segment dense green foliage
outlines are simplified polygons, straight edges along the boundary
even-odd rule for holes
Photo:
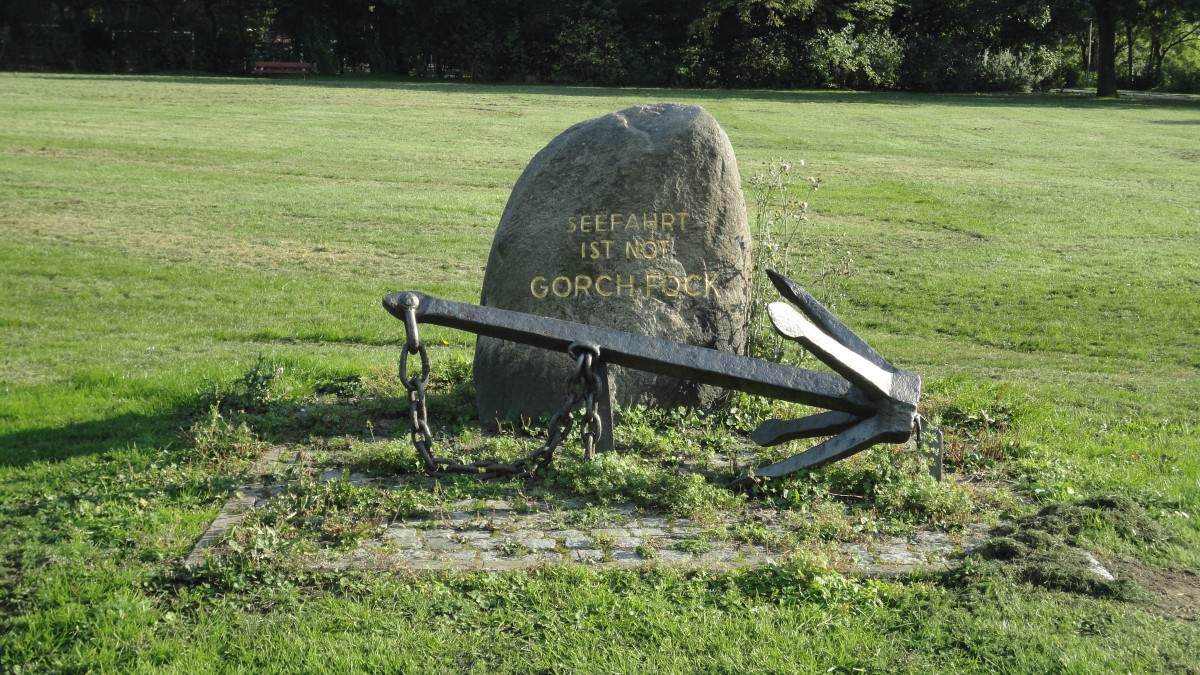
[[[1126,87],[1190,89],[1197,71],[1185,53],[1200,37],[1200,10],[1192,0],[1004,0],[911,1],[881,0],[705,0],[688,4],[663,0],[501,0],[433,2],[406,0],[254,0],[246,3],[215,0],[75,0],[31,3],[24,0],[0,0],[0,67],[117,72],[176,70],[245,73],[255,60],[308,60],[326,75],[354,72],[421,78],[698,87],[909,89],[933,91],[1026,91],[1048,87],[1091,85],[1087,74],[1102,71],[1114,87],[1120,74]]]
[[[1199,672],[1195,574],[1200,571],[1200,333],[1199,140],[1195,103],[1070,97],[620,90],[317,79],[261,83],[232,78],[4,74],[0,109],[0,482],[0,670],[17,672],[394,671],[560,672]],[[633,420],[619,440],[637,449],[626,461],[559,465],[559,486],[597,498],[685,499],[696,509],[776,502],[792,510],[801,554],[790,565],[719,574],[569,569],[503,574],[330,573],[304,569],[288,559],[295,532],[351,546],[365,519],[502,488],[463,478],[389,494],[300,480],[235,541],[240,554],[193,572],[179,564],[224,502],[251,478],[250,458],[264,442],[344,455],[351,470],[414,473],[402,392],[394,376],[402,327],[379,306],[384,293],[407,289],[476,302],[491,240],[509,191],[531,156],[569,125],[604,112],[663,98],[701,104],[728,130],[745,178],[774,158],[809,161],[792,197],[809,201],[809,217],[790,244],[792,272],[884,354],[926,380],[925,413],[947,430],[950,480],[939,488],[890,447],[778,484],[765,494],[733,495],[718,482],[671,477],[651,461],[705,450],[736,435],[695,416]],[[883,581],[839,574],[823,558],[823,543],[911,526],[949,528],[998,510],[1015,516],[1013,532],[953,574]],[[466,373],[473,336],[431,326],[421,331],[433,350],[439,443],[456,451],[490,455],[521,450],[473,425]],[[1083,546],[1138,586],[1093,589],[1051,577],[1063,545]],[[740,399],[727,420],[751,428],[763,407]],[[853,272],[813,283],[827,261],[844,261]],[[1013,564],[1013,552],[1038,557],[1037,568]]]

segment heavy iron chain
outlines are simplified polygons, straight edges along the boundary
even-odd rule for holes
[[[400,358],[399,376],[408,392],[410,408],[410,435],[414,446],[423,462],[426,475],[437,476],[449,473],[465,473],[485,478],[531,476],[551,463],[555,451],[569,435],[575,423],[576,409],[582,406],[585,419],[581,427],[586,459],[594,459],[596,443],[602,432],[601,419],[596,398],[601,389],[600,377],[592,368],[600,356],[599,346],[576,342],[568,347],[567,353],[575,362],[575,372],[566,378],[564,406],[549,420],[546,442],[529,455],[511,463],[488,460],[480,460],[466,464],[434,455],[434,440],[428,422],[426,385],[430,372],[430,361],[425,346],[420,342],[414,307],[406,308],[404,318],[407,339]],[[414,354],[419,355],[421,364],[420,375],[408,375],[408,358]]]

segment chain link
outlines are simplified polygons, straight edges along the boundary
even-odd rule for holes
[[[434,455],[434,441],[428,421],[426,385],[430,372],[430,362],[426,348],[419,340],[414,306],[406,307],[404,320],[407,338],[400,357],[399,376],[408,393],[410,416],[410,437],[428,475],[437,476],[449,473],[464,473],[486,478],[501,477],[529,477],[552,463],[554,452],[569,435],[575,425],[575,410],[582,406],[585,419],[581,427],[586,459],[594,459],[596,443],[602,429],[596,397],[598,392],[603,391],[599,376],[591,367],[600,357],[599,346],[575,342],[568,347],[568,354],[575,362],[575,372],[566,378],[564,405],[549,421],[546,441],[529,455],[511,463],[488,460],[480,460],[466,464]],[[408,370],[408,358],[415,353],[421,361],[421,373],[410,377]]]

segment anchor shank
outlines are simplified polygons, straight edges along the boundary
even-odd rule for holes
[[[859,388],[839,377],[698,346],[680,344],[661,339],[512,311],[444,300],[418,293],[393,293],[384,298],[384,307],[398,319],[404,317],[404,295],[417,297],[416,317],[420,321],[555,351],[565,351],[573,341],[600,345],[605,362],[661,375],[683,378],[706,384],[868,417],[880,410]]]

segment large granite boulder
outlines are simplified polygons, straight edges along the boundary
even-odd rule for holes
[[[664,103],[634,107],[577,124],[556,138],[533,158],[514,187],[495,236],[484,279],[481,304],[631,332],[738,353],[745,353],[750,295],[750,236],[735,156],[727,136],[711,115],[698,106]],[[477,342],[474,366],[481,422],[516,414],[535,416],[556,411],[563,403],[564,381],[572,366],[566,355],[482,337]],[[704,406],[721,393],[713,387],[612,367],[614,400],[624,405]]]

